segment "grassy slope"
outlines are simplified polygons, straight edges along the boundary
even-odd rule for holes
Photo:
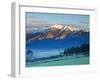
[[[36,67],[43,66],[55,66],[68,65],[78,65],[85,64],[89,64],[89,57],[85,57],[77,58],[72,58],[70,59],[63,57],[63,59],[59,60],[53,60],[55,59],[50,60],[47,62],[43,62],[39,61],[41,62],[32,63],[26,66],[29,67],[35,67],[38,66]]]

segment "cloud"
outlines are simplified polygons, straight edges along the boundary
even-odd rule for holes
[[[32,27],[34,28],[30,27],[27,27],[26,29],[26,33],[34,33],[43,31],[49,28],[47,27]]]
[[[38,19],[34,18],[27,18],[26,21],[26,27],[36,27],[34,26],[39,27],[48,26],[49,25],[48,22]]]

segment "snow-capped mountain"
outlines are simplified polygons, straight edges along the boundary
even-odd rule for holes
[[[50,28],[51,29],[60,29],[64,28],[64,26],[59,24],[53,24],[55,25],[51,25]]]
[[[72,31],[76,31],[83,30],[82,28],[78,28],[81,26],[77,25],[69,24],[67,25],[55,24],[51,26],[50,25],[50,29],[53,29],[51,30],[55,29],[59,29],[68,31],[68,30]]]
[[[79,26],[73,25],[63,25],[59,24],[55,24],[50,26],[49,27],[49,28],[41,32],[38,32],[34,34],[26,34],[26,38],[27,42],[34,40],[38,40],[49,39],[54,39],[55,40],[60,39],[60,40],[65,38],[70,35],[75,36],[81,35],[81,34],[85,32],[85,30],[80,28],[77,27]]]

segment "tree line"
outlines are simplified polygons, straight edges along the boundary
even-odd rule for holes
[[[65,49],[64,52],[61,53],[61,55],[66,56],[77,55],[82,54],[88,56],[89,56],[89,44],[82,44],[81,46],[69,48]]]

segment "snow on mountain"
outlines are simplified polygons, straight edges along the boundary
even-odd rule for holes
[[[73,24],[68,25],[70,24],[67,25],[55,24],[51,26],[50,25],[50,29],[54,30],[57,29],[64,30],[69,31],[67,30],[71,31],[75,31],[84,30],[82,28],[78,28],[81,26],[77,25],[71,25]]]
[[[75,34],[74,37],[76,35],[80,35],[81,33],[86,32],[84,29],[78,27],[80,26],[72,25],[63,25],[59,24],[56,24],[49,26],[49,28],[44,30],[45,31],[35,33],[30,35],[30,37],[28,34],[27,39],[28,41],[33,40],[37,40],[50,39],[55,39],[55,40],[59,39],[63,39],[67,37],[67,36],[71,34]],[[76,34],[77,32],[79,34]],[[29,36],[29,37],[28,38],[28,36]]]
[[[72,27],[72,26],[67,25],[64,27],[71,31],[77,31],[77,28],[76,27]]]
[[[50,29],[61,29],[65,26],[59,24],[55,24],[51,26],[50,25]]]

